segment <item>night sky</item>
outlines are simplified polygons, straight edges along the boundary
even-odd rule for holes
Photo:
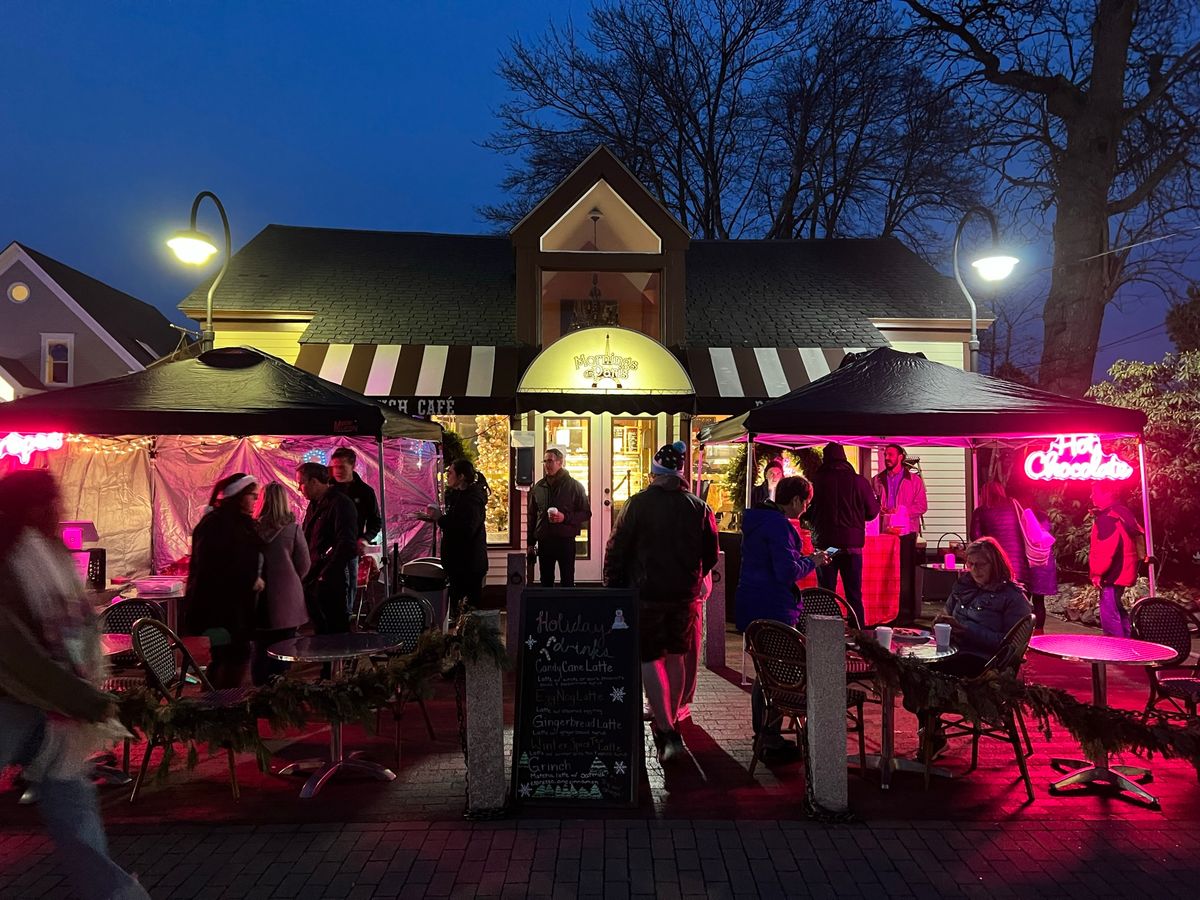
[[[32,2],[6,2],[0,64],[4,127],[0,189],[0,247],[18,240],[155,305],[182,322],[174,307],[200,279],[201,272],[179,265],[162,243],[171,231],[186,226],[191,200],[201,188],[216,191],[229,211],[236,249],[269,223],[376,229],[476,233],[489,229],[476,215],[478,205],[497,201],[506,160],[477,146],[496,127],[492,112],[504,98],[504,86],[495,74],[500,53],[511,35],[535,36],[553,19],[584,24],[587,0],[452,0],[380,3],[278,2]],[[1102,345],[1160,323],[1164,303],[1156,299],[1130,303],[1130,310],[1107,318]],[[1160,333],[1102,351],[1099,372],[1118,354],[1155,359],[1169,347]],[[200,229],[219,234],[218,216],[207,202],[201,213]],[[1022,257],[1044,257],[1045,248],[1031,248]]]

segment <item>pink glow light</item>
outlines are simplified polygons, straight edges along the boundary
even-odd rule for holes
[[[16,457],[22,465],[27,465],[33,453],[59,449],[63,447],[64,437],[62,433],[45,433],[25,434],[13,432],[0,439],[0,458],[9,457]]]
[[[1133,473],[1133,467],[1113,453],[1104,453],[1098,436],[1094,434],[1073,434],[1056,436],[1046,451],[1035,451],[1026,457],[1024,465],[1025,474],[1032,480],[1043,481],[1057,481],[1072,480],[1091,481],[1104,480],[1121,481],[1129,478]]]

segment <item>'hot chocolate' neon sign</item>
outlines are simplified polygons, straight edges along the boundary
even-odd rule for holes
[[[0,439],[0,458],[9,457],[16,457],[22,465],[28,464],[33,453],[61,449],[63,445],[63,433],[47,433],[25,434],[13,432]]]
[[[1059,435],[1054,439],[1047,450],[1033,452],[1026,457],[1024,467],[1026,475],[1032,480],[1047,481],[1070,480],[1125,480],[1133,474],[1133,467],[1113,453],[1104,453],[1098,436],[1094,434]]]

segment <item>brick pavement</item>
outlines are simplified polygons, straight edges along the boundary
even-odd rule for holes
[[[1045,792],[1049,756],[1078,754],[1068,735],[1034,736],[1033,775],[1039,799],[1026,806],[1008,747],[985,742],[978,771],[925,789],[919,776],[896,775],[891,792],[880,791],[877,775],[850,775],[850,802],[864,824],[829,828],[799,819],[804,780],[797,764],[760,766],[753,781],[746,775],[750,746],[748,697],[736,671],[703,672],[693,723],[684,731],[692,755],[666,772],[651,759],[637,810],[543,809],[498,822],[462,821],[464,783],[449,684],[429,704],[438,739],[429,741],[416,710],[404,722],[404,760],[396,783],[334,781],[313,801],[298,800],[299,781],[259,774],[249,758],[241,760],[242,800],[234,803],[224,782],[224,759],[218,753],[190,774],[175,768],[166,783],[151,786],[133,807],[123,789],[104,789],[103,804],[116,856],[142,879],[156,897],[593,896],[661,895],[836,896],[1131,896],[1153,890],[1157,896],[1196,896],[1200,877],[1200,791],[1195,772],[1186,764],[1155,759],[1153,791],[1162,798],[1162,813],[1103,794],[1051,799]],[[66,896],[33,810],[16,806],[13,792],[0,790],[0,898]],[[1035,656],[1027,677],[1088,694],[1087,667]],[[1116,705],[1139,709],[1146,692],[1141,671],[1112,668],[1109,695]],[[319,755],[326,734],[316,725],[307,733],[286,736],[276,745],[281,759]],[[391,725],[379,737],[347,728],[347,744],[389,760]],[[902,752],[916,744],[912,717],[899,712],[897,743]],[[970,751],[956,746],[948,764],[962,774]],[[878,744],[877,707],[869,712],[868,746]],[[738,643],[730,638],[730,662],[738,665]]]

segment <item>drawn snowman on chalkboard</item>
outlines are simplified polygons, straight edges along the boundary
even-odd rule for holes
[[[624,621],[623,610],[619,608],[615,610],[615,616],[611,628],[613,631],[617,630],[628,629],[628,624]]]

